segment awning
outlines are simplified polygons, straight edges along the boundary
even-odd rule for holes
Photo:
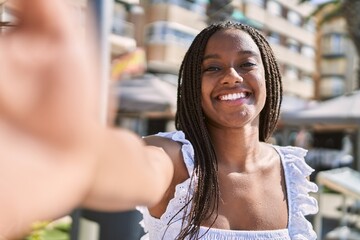
[[[168,81],[163,80],[154,75],[147,74],[140,77],[119,81],[115,83],[114,90],[118,99],[119,107],[118,113],[125,114],[155,116],[162,116],[171,118],[175,116],[176,109],[177,89],[176,85]]]

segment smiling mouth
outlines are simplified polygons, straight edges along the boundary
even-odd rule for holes
[[[251,94],[246,92],[242,92],[240,93],[233,93],[224,95],[220,95],[218,98],[219,100],[224,101],[231,101],[240,99],[244,99],[248,97]]]

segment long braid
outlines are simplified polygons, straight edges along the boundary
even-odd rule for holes
[[[249,34],[259,48],[264,66],[267,94],[264,109],[260,112],[259,133],[259,141],[265,141],[270,137],[274,130],[278,121],[282,96],[282,88],[280,72],[274,54],[265,38],[256,30],[248,26],[238,23],[227,22],[213,24],[203,30],[197,35],[186,54],[180,68],[178,83],[178,92],[177,111],[175,119],[176,128],[183,131],[186,137],[192,144],[194,148],[194,174],[191,176],[197,178],[194,194],[192,198],[188,197],[185,212],[186,216],[183,217],[183,227],[177,239],[182,240],[186,237],[193,239],[199,239],[199,230],[202,222],[207,219],[216,211],[217,214],[219,198],[219,189],[217,173],[218,168],[216,155],[204,118],[201,101],[201,67],[207,43],[209,39],[215,32],[225,29],[239,29]]]
[[[193,145],[195,150],[195,174],[198,180],[195,193],[193,197],[191,207],[187,221],[190,224],[186,224],[177,239],[183,239],[187,236],[197,237],[198,230],[202,221],[210,216],[212,212],[217,209],[218,195],[217,172],[217,162],[215,152],[211,142],[207,128],[204,122],[204,117],[201,105],[201,69],[202,59],[204,55],[206,44],[208,40],[216,29],[206,29],[207,33],[204,35],[200,33],[194,40],[192,46],[186,54],[180,68],[178,88],[178,110],[176,116],[176,125],[177,129],[182,130]],[[200,202],[203,207],[198,207]],[[194,81],[188,81],[188,79],[194,79]],[[210,198],[207,196],[215,196]],[[207,161],[211,159],[214,161]]]

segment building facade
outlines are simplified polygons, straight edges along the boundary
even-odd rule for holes
[[[186,51],[195,37],[206,25],[206,2],[203,0],[185,0],[181,1],[175,0],[145,0],[141,2],[141,6],[146,9],[144,18],[143,33],[143,45],[146,50],[148,70],[155,72],[177,74],[183,57]]]
[[[346,24],[344,18],[337,18],[333,20],[325,23],[319,28],[319,60],[318,65],[320,72],[318,98],[324,100],[349,93],[359,88],[357,81],[357,73],[356,68],[358,65],[358,59],[354,45],[348,35],[346,28]]]

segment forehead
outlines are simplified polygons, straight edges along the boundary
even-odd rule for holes
[[[260,51],[258,47],[254,41],[249,34],[241,30],[237,29],[224,29],[226,30],[221,30],[213,34],[210,38],[207,44],[205,51],[207,53],[221,51],[251,51],[256,53],[260,55]]]

